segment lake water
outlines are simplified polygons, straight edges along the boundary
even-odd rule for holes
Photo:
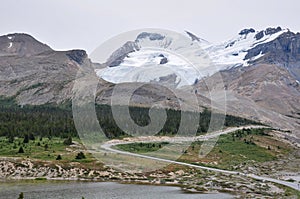
[[[179,187],[163,186],[158,186],[126,184],[121,184],[110,182],[36,182],[27,182],[20,181],[16,182],[12,182],[0,183],[0,199],[17,199],[20,192],[24,192],[25,199],[80,199],[83,197],[86,199],[151,199],[155,198],[166,199],[172,198],[173,199],[211,199],[234,198],[230,195],[226,194],[192,194],[184,193]]]

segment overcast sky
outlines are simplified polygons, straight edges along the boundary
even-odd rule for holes
[[[250,0],[246,1],[240,0],[146,0],[1,0],[0,25],[0,35],[17,32],[25,32],[31,34],[39,40],[57,50],[72,49],[85,49],[90,53],[104,41],[120,33],[131,30],[143,28],[162,28],[182,32],[187,29],[200,37],[212,42],[220,42],[234,36],[242,29],[248,27],[252,27],[259,30],[271,26],[280,26],[289,28],[294,31],[300,31],[300,0]]]

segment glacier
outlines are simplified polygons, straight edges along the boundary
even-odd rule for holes
[[[193,34],[188,32],[182,37],[177,34],[150,32],[142,32],[137,36],[135,41],[131,41],[130,45],[135,46],[129,51],[127,50],[125,54],[120,55],[120,51],[116,51],[112,54],[118,57],[118,63],[112,67],[108,65],[100,69],[95,69],[97,76],[109,82],[115,83],[136,82],[161,82],[166,79],[178,88],[188,85],[192,85],[196,82],[204,77],[212,75],[219,71],[228,69],[232,67],[243,66],[248,66],[248,62],[261,58],[263,53],[246,61],[245,57],[248,51],[258,45],[272,41],[282,34],[290,30],[282,29],[278,27],[277,29],[270,28],[263,31],[256,31],[253,29],[244,29],[236,36],[224,42],[218,44],[214,44],[198,37]],[[119,49],[126,47],[125,44]]]

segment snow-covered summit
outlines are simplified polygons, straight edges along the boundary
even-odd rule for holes
[[[205,53],[199,46],[200,38],[193,40],[187,35],[175,34],[171,32],[163,32],[159,33],[153,32],[143,32],[138,34],[135,40],[126,42],[123,46],[113,52],[106,62],[107,67],[103,69],[97,69],[96,71],[97,75],[107,81],[115,83],[132,82],[155,82],[166,83],[174,87],[181,87],[187,85],[192,85],[198,79],[207,74],[201,74],[201,72],[204,67],[209,68],[209,58],[206,63],[203,61]]]
[[[132,82],[144,82],[157,81],[159,82],[167,77],[176,77],[172,83],[176,87],[180,87],[186,85],[191,85],[198,80],[204,77],[229,68],[243,65],[247,66],[249,61],[252,61],[263,56],[262,52],[251,58],[245,59],[249,50],[261,44],[267,43],[272,41],[282,34],[289,30],[279,28],[271,28],[261,31],[257,31],[251,28],[242,30],[237,36],[227,41],[217,44],[213,44],[187,31],[185,36],[179,36],[175,34],[168,34],[152,32],[143,32],[138,35],[134,41],[128,41],[111,55],[106,62],[107,68],[96,70],[97,75],[107,81],[115,83]]]
[[[226,69],[226,66],[230,67],[234,66],[243,65],[247,65],[248,61],[252,61],[259,58],[262,54],[256,57],[252,57],[251,60],[246,60],[245,58],[249,50],[260,44],[266,43],[270,42],[275,39],[280,35],[288,31],[287,29],[282,29],[279,27],[277,28],[268,28],[262,31],[256,31],[252,28],[243,30],[235,37],[227,41],[223,42],[219,44],[212,44],[208,46],[203,46],[213,61],[216,65],[220,65],[219,67],[225,66],[224,69]]]

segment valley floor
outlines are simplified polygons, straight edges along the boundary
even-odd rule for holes
[[[242,127],[237,129],[233,128],[229,133],[235,132],[234,137],[230,134],[218,133],[221,136],[215,150],[214,150],[204,159],[196,159],[195,154],[201,142],[200,136],[198,142],[194,142],[188,150],[176,161],[171,162],[165,167],[154,171],[144,172],[125,172],[115,168],[104,165],[100,158],[105,159],[112,157],[116,151],[109,151],[108,149],[120,151],[121,150],[128,155],[134,152],[137,155],[141,154],[147,150],[157,150],[157,143],[164,142],[170,142],[175,139],[170,137],[158,138],[142,138],[135,140],[128,138],[121,140],[109,141],[110,145],[106,145],[105,150],[101,157],[96,159],[80,144],[79,140],[73,141],[73,145],[63,147],[62,140],[57,139],[47,140],[41,140],[42,144],[49,144],[49,148],[38,153],[35,147],[37,143],[32,141],[26,146],[24,154],[13,154],[9,155],[6,150],[2,150],[0,161],[0,178],[4,181],[15,179],[50,180],[79,180],[102,181],[114,181],[126,183],[159,184],[157,185],[177,185],[190,192],[208,193],[217,192],[229,192],[235,194],[237,198],[300,198],[300,192],[280,184],[297,184],[299,173],[299,166],[298,148],[282,138],[282,134],[267,130],[261,131],[254,131],[253,127],[251,132],[243,134],[242,131],[247,132],[247,128]],[[257,156],[247,156],[245,159],[236,157],[248,155],[241,153],[244,147],[257,153]],[[75,159],[76,154],[82,150],[87,157],[83,159]],[[224,143],[228,143],[231,145],[242,147],[233,150]],[[55,160],[56,154],[61,154],[63,160]],[[251,137],[254,143],[250,145],[245,142]],[[280,181],[267,181],[270,177],[282,180]],[[270,159],[260,159],[259,154],[264,154],[265,158],[272,158]],[[238,162],[233,162],[226,159],[229,156]],[[146,149],[147,143],[151,143],[151,147]],[[269,145],[270,138],[275,145]],[[36,152],[27,152],[29,149]],[[253,173],[258,177],[252,176]]]

